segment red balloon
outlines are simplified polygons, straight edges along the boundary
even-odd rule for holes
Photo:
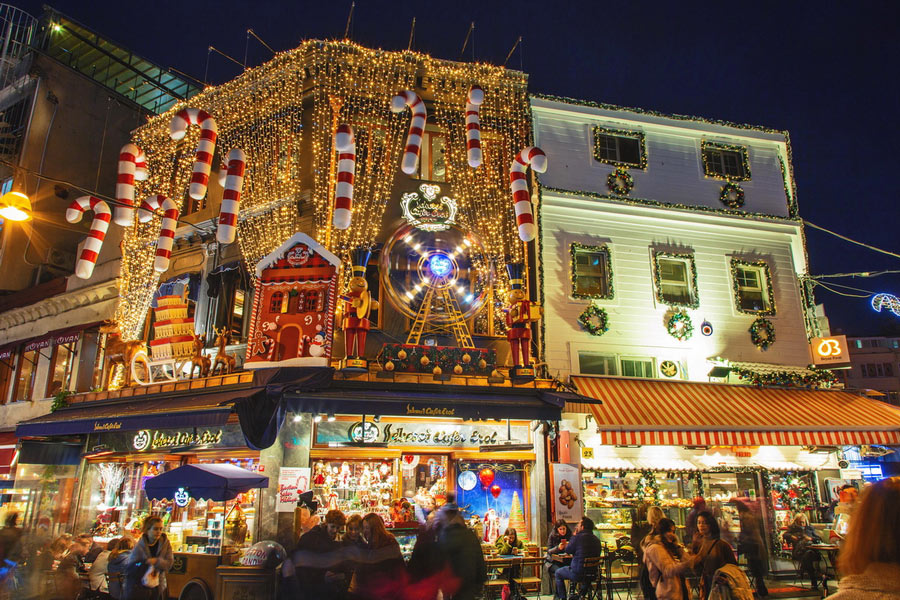
[[[490,489],[490,491],[492,495],[495,499],[499,496],[501,492],[501,488],[500,486],[495,484]]]
[[[495,475],[492,469],[488,468],[483,468],[479,473],[479,479],[483,486],[486,488],[490,486],[494,480]]]

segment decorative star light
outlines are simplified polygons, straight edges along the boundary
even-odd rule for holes
[[[871,303],[873,309],[877,312],[881,312],[882,308],[886,308],[892,312],[896,316],[900,317],[900,298],[894,295],[885,293],[880,293],[873,296]]]

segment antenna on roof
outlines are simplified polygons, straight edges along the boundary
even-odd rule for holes
[[[410,35],[407,51],[411,51],[414,41],[416,19],[417,18],[413,17],[411,26],[411,30]]]
[[[355,2],[351,2],[351,5],[346,24],[345,28],[344,37],[343,39],[346,40],[350,39],[350,35],[353,15],[355,7]]]
[[[463,60],[465,50],[467,46],[471,36],[475,28],[475,21],[471,22],[471,23],[466,35],[464,43],[460,52],[460,59]],[[472,50],[473,58],[474,62],[474,42],[473,40]]]
[[[516,49],[522,41],[522,36],[519,36],[515,43],[509,52],[507,56],[502,65],[504,68],[515,51]]]

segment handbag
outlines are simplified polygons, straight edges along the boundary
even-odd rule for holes
[[[144,587],[149,588],[156,588],[160,585],[159,575],[158,571],[151,565],[141,579],[141,583]]]

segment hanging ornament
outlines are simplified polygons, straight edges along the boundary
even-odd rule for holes
[[[423,366],[427,366],[429,364],[430,360],[428,357],[429,356],[422,356],[420,360],[420,364]]]
[[[495,474],[493,470],[489,468],[484,468],[478,473],[479,480],[485,488],[489,487],[493,483],[495,476]]]
[[[432,371],[433,374],[436,375],[440,375],[442,374],[442,370],[440,366],[435,366]]]
[[[463,363],[468,364],[471,362],[472,358],[470,354],[466,353],[462,355],[462,359]]]
[[[401,360],[405,360],[407,357],[407,352],[402,349],[397,353],[397,357]]]
[[[384,366],[385,371],[393,371],[395,368],[395,364],[391,361],[387,361]]]
[[[456,364],[453,369],[454,374],[459,375],[463,373],[463,366]]]
[[[493,497],[493,498],[497,499],[501,493],[502,490],[500,486],[496,484],[495,484],[490,487],[490,492]]]
[[[704,320],[701,325],[700,330],[702,335],[707,337],[712,335],[713,331],[713,325],[709,322]]]

